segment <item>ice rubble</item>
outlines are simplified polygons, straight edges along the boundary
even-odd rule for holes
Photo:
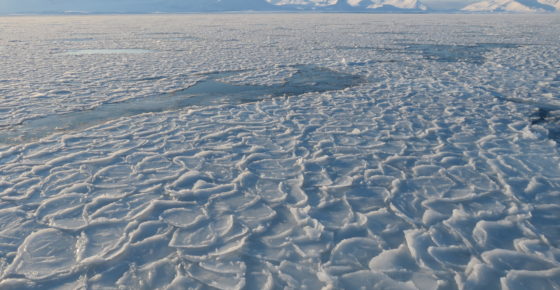
[[[7,47],[0,78],[2,135],[29,120],[87,112],[104,106],[166,96],[190,87],[216,72],[229,85],[278,87],[298,73],[297,65],[308,64],[325,68],[333,76],[360,75],[360,82],[321,91],[303,90],[284,96],[253,99],[247,102],[199,103],[182,108],[122,116],[117,114],[80,130],[65,130],[0,147],[0,288],[176,289],[193,288],[241,289],[311,288],[482,289],[553,289],[560,284],[560,206],[560,148],[550,132],[557,127],[555,104],[559,86],[559,23],[553,16],[484,16],[285,15],[155,16],[125,16],[0,18],[0,46]],[[120,49],[133,47],[147,49],[152,53],[65,55],[65,51],[87,49]]]

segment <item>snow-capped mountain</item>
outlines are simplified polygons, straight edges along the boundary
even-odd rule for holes
[[[556,11],[560,11],[560,0],[540,0],[539,2],[542,4],[554,7]]]
[[[421,1],[425,1],[429,4],[455,3],[453,7],[445,11],[457,11],[462,4],[470,0],[98,0],[94,1],[84,0],[30,0],[4,1],[0,0],[0,14],[25,13],[63,13],[67,11],[78,11],[86,13],[126,13],[179,12],[214,12],[237,11],[319,11],[342,12],[372,12],[376,13],[391,12],[411,12],[438,11],[437,4],[431,10]],[[560,0],[484,0],[479,2],[473,3],[460,9],[465,12],[519,12],[523,13],[560,12]]]
[[[264,11],[273,10],[274,6],[270,4],[265,0],[191,0],[187,1],[167,0],[161,0],[155,4],[164,11],[193,12],[218,11]]]
[[[416,0],[265,0],[268,2],[280,8],[294,7],[305,8],[310,8],[315,10],[319,10],[323,9],[328,10],[357,11],[395,10],[427,10],[427,6]]]
[[[277,6],[296,5],[302,6],[317,7],[322,7],[329,6],[337,4],[338,0],[265,0],[268,2],[272,4]]]
[[[308,10],[319,11],[345,11],[366,12],[398,11],[402,12],[427,10],[427,7],[418,0],[190,0],[186,1],[180,0],[99,0],[95,1],[83,0],[24,0],[4,2],[0,0],[0,14],[11,13],[58,13],[66,11],[80,11],[92,13],[125,12],[143,13],[148,12],[191,12],[246,11],[304,11]]]
[[[377,9],[385,7],[394,7],[400,9],[427,10],[427,6],[416,0],[347,0],[348,4],[354,7],[359,7],[367,9]]]
[[[471,4],[461,9],[462,11],[475,12],[515,12],[524,13],[547,12],[556,12],[560,11],[560,0],[486,0]]]

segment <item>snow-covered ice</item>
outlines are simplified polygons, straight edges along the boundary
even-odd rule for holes
[[[150,51],[151,50],[139,49],[83,49],[81,50],[71,50],[67,52],[66,53],[66,54],[71,55],[82,55],[103,54],[136,54],[149,53]]]
[[[219,14],[211,15],[131,15],[63,17],[0,17],[0,258],[0,289],[463,289],[557,289],[560,285],[560,19],[552,15],[505,15]]]

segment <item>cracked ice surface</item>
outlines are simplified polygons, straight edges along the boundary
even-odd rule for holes
[[[89,289],[277,288],[487,289],[556,289],[560,283],[560,170],[558,104],[560,81],[560,22],[556,16],[476,15],[157,15],[151,16],[1,17],[0,138],[12,140],[37,120],[50,121],[43,133],[0,145],[0,288]],[[84,127],[56,126],[68,116],[84,117]],[[160,105],[178,97],[182,106]],[[142,110],[131,112],[129,104],[142,104]]]

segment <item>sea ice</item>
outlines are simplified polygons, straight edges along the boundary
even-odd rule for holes
[[[0,17],[0,34],[0,205],[0,289],[281,289],[528,289],[554,289],[560,286],[560,156],[559,145],[560,23],[555,15],[531,15],[222,14],[216,15],[121,15],[66,17]],[[137,51],[106,48],[143,48]]]

